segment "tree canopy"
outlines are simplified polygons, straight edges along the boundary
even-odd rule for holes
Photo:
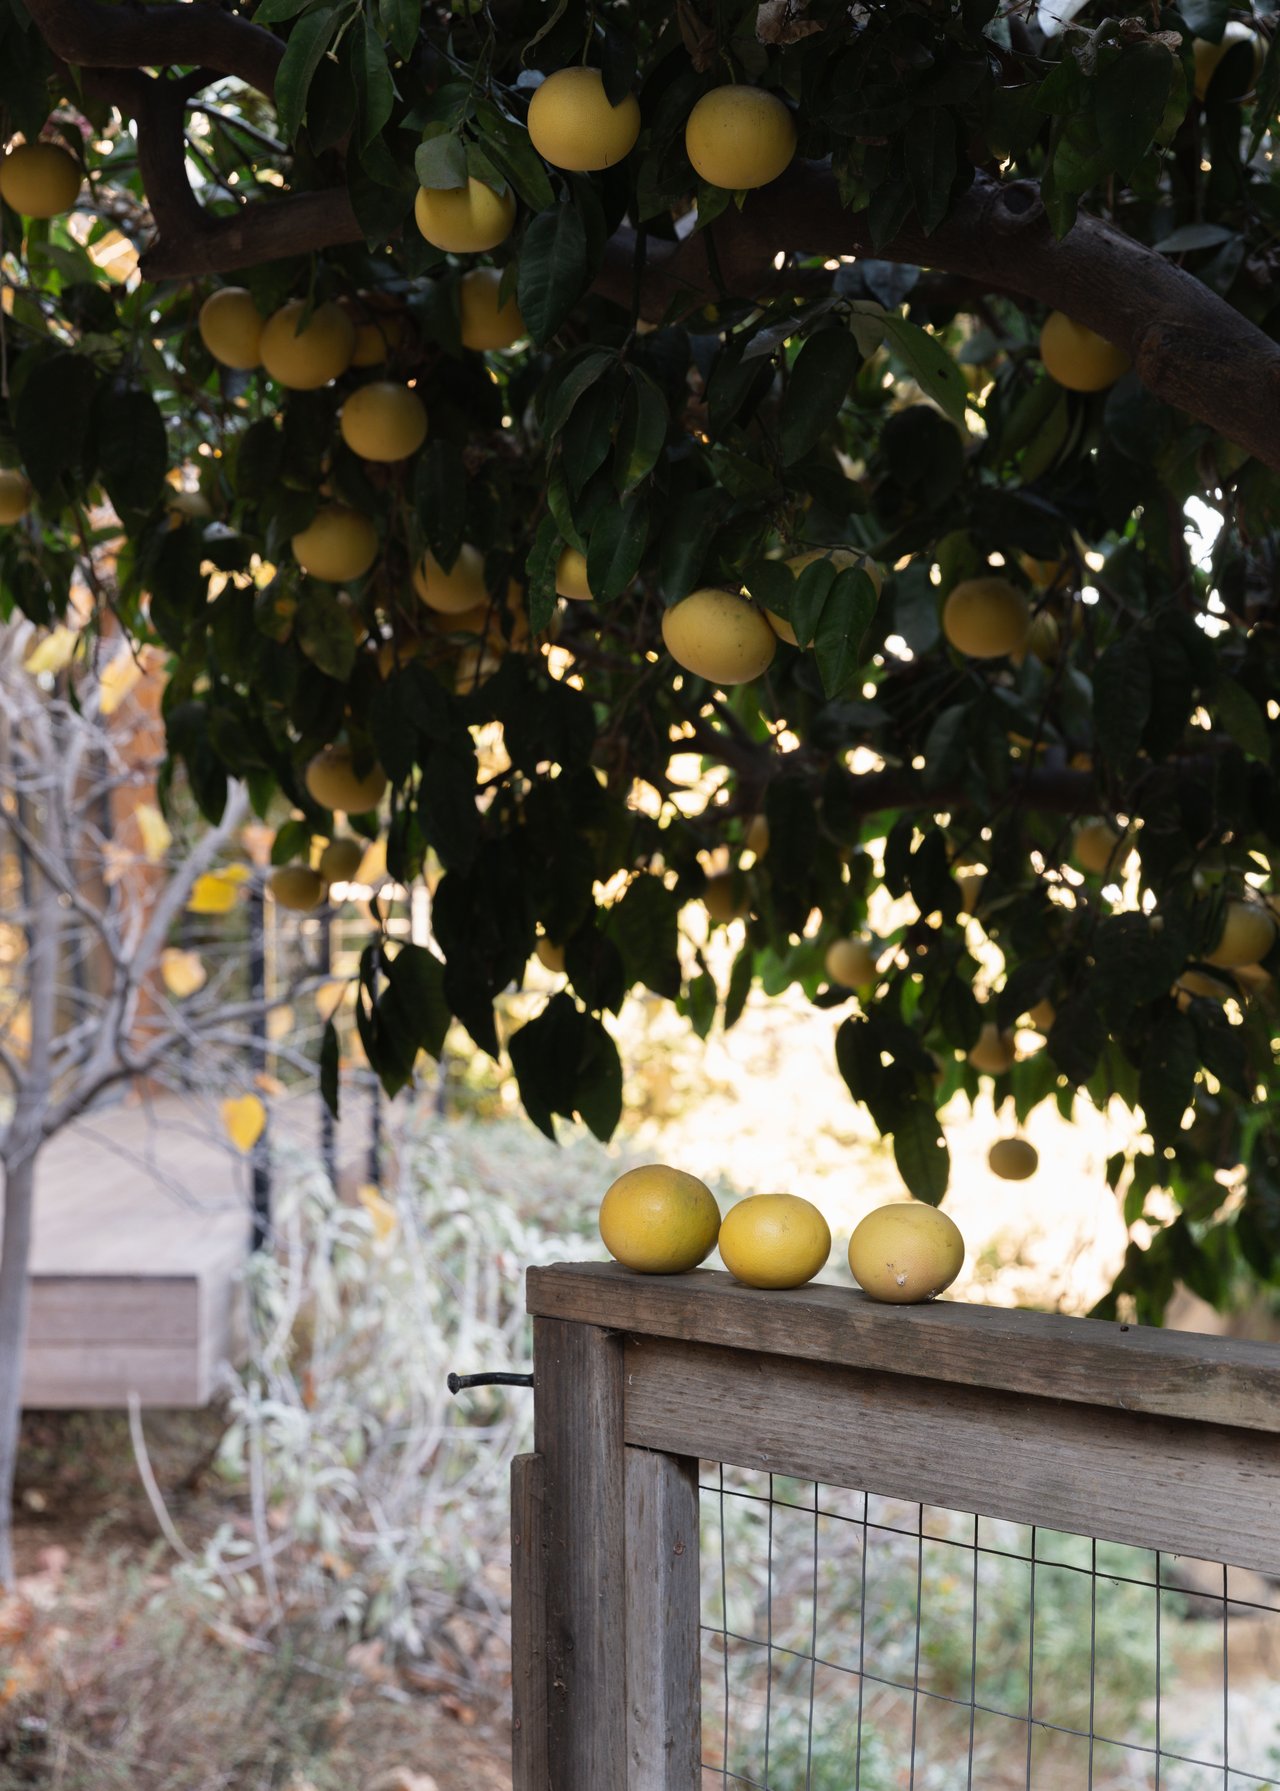
[[[394,1092],[454,1019],[496,1056],[495,1001],[539,950],[565,979],[507,1046],[527,1111],[544,1130],[573,1113],[607,1137],[621,1112],[622,1072],[608,1021],[636,986],[677,1003],[699,1033],[733,1025],[754,985],[830,1007],[837,1063],[919,1198],[941,1200],[949,1171],[938,1106],[984,1082],[1021,1117],[1040,1102],[1119,1098],[1142,1116],[1137,1145],[1107,1166],[1136,1236],[1115,1290],[1158,1316],[1177,1278],[1219,1301],[1242,1271],[1280,1280],[1280,1128],[1271,1076],[1280,947],[1268,898],[1280,831],[1277,773],[1280,564],[1280,54],[1267,16],[1208,0],[1114,16],[1094,0],[866,0],[688,0],[646,9],[617,0],[265,0],[257,7],[0,0],[3,255],[0,588],[6,608],[54,626],[83,586],[96,627],[166,650],[168,766],[216,821],[236,779],[279,825],[275,861],[302,864],[345,796],[356,834],[384,833],[391,874],[431,884],[433,950],[375,935],[363,957],[357,1018],[368,1058]],[[719,981],[681,911],[697,899],[739,938],[731,973]],[[897,899],[887,937],[865,937],[878,890]]]

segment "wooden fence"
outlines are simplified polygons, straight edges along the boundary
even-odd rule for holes
[[[1266,1345],[947,1302],[901,1308],[874,1304],[850,1289],[819,1285],[782,1293],[748,1290],[718,1272],[646,1278],[607,1264],[565,1264],[528,1271],[528,1308],[534,1316],[535,1451],[513,1464],[514,1791],[691,1791],[710,1784],[764,1783],[706,1765],[702,1736],[698,1462],[717,1462],[1093,1538],[1280,1578],[1280,1351]],[[1214,1782],[1231,1787],[1274,1780],[1226,1768]]]

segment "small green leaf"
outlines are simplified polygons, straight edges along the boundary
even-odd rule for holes
[[[15,432],[23,464],[34,486],[41,494],[51,494],[59,479],[75,480],[77,474],[88,470],[84,465],[97,380],[94,364],[85,356],[60,351],[35,365],[23,384],[16,403]]]
[[[916,211],[926,235],[931,233],[948,213],[957,170],[956,127],[952,112],[943,106],[933,106],[917,113],[905,138],[905,161]]]
[[[165,422],[151,393],[135,389],[120,391],[100,386],[94,408],[98,463],[109,498],[122,518],[149,509],[160,495],[169,459]]]
[[[527,592],[529,627],[534,635],[540,634],[548,624],[557,604],[555,581],[556,570],[563,547],[563,541],[553,515],[549,513],[541,519],[527,562],[528,585]]]
[[[468,174],[465,145],[455,133],[444,131],[428,137],[417,148],[414,159],[414,169],[420,186],[434,190],[458,189],[466,185]]]
[[[1198,1061],[1195,1028],[1188,1016],[1178,1013],[1169,1003],[1149,1039],[1143,1055],[1139,1076],[1138,1098],[1145,1114],[1148,1130],[1157,1149],[1163,1149],[1175,1141],[1180,1130],[1182,1115],[1192,1098]]]
[[[1212,693],[1212,705],[1225,728],[1247,756],[1266,763],[1271,757],[1271,742],[1264,711],[1254,697],[1235,679],[1224,673],[1220,673]]]
[[[968,400],[968,390],[964,374],[939,341],[919,326],[893,313],[887,313],[883,319],[885,334],[921,388],[961,429],[965,429],[965,411]]]
[[[1095,116],[1101,152],[1118,172],[1129,174],[1148,149],[1164,115],[1174,71],[1174,58],[1163,44],[1151,41],[1134,44],[1103,69],[1096,83]]]
[[[1151,665],[1146,642],[1135,633],[1124,637],[1107,648],[1096,665],[1093,678],[1093,701],[1095,740],[1100,754],[1119,771],[1124,771],[1135,756],[1151,709],[1152,697]]]
[[[626,496],[651,472],[663,449],[669,420],[666,400],[656,383],[640,369],[630,366],[627,370],[630,383],[618,428],[614,465],[615,483],[621,495]]]
[[[387,52],[370,18],[366,15],[362,37],[353,52],[353,72],[362,121],[360,144],[365,147],[380,133],[390,116],[395,100],[395,88],[388,61]]]
[[[357,649],[347,610],[333,590],[321,585],[312,585],[302,593],[294,619],[294,635],[305,656],[329,677],[345,682],[354,667]]]

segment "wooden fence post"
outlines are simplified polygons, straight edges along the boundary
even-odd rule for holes
[[[698,1460],[627,1446],[625,1453],[627,1598],[626,1623],[628,1791],[697,1791],[701,1781],[701,1684]]]
[[[626,1791],[625,1530],[622,1336],[595,1326],[539,1318],[534,1325],[535,1446],[543,1461],[546,1594],[548,1749],[552,1791]]]
[[[545,1576],[544,1481],[542,1456],[527,1453],[513,1458],[511,1471],[512,1791],[549,1791],[550,1779],[547,1746],[547,1661]]]

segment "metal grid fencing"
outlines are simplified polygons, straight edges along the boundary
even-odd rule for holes
[[[702,1791],[1047,1791],[1253,1791],[1280,1784],[1280,1583],[1242,1569],[704,1461],[700,1474],[702,1590]]]

